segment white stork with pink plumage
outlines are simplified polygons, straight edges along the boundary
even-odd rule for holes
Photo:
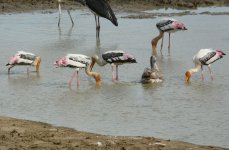
[[[123,64],[130,63],[136,63],[136,60],[134,56],[130,54],[120,50],[117,50],[113,51],[108,51],[102,54],[102,58],[101,58],[97,55],[92,56],[91,71],[93,67],[96,62],[99,66],[103,66],[109,63],[110,65],[111,63],[112,69],[112,80],[114,81],[115,79],[118,80],[118,66]],[[116,77],[114,74],[114,66],[116,66]]]
[[[164,33],[167,32],[169,33],[169,39],[168,52],[170,55],[170,33],[173,33],[177,31],[187,30],[187,29],[184,24],[185,23],[183,23],[172,18],[165,18],[161,20],[156,24],[156,26],[159,31],[159,35],[152,39],[151,43],[152,45],[152,55],[157,55],[157,49],[156,51],[157,44],[160,39],[162,39],[161,47],[160,51],[162,56],[163,41],[164,37]]]
[[[35,66],[36,68],[36,72],[39,72],[41,60],[41,57],[29,52],[22,51],[18,51],[15,55],[10,58],[9,63],[6,64],[6,66],[9,66],[8,70],[8,74],[10,74],[10,70],[15,66]],[[27,73],[29,72],[29,68],[27,68]]]
[[[223,58],[224,55],[226,55],[224,52],[218,49],[214,50],[216,49],[200,49],[198,53],[193,57],[193,61],[195,65],[195,68],[190,69],[185,73],[186,79],[185,77],[186,82],[189,82],[192,75],[194,73],[198,72],[201,67],[201,72],[202,80],[204,80],[203,71],[203,67],[204,65],[208,66],[211,77],[212,81],[213,80],[213,76],[211,68],[211,64],[218,60],[219,59]]]
[[[78,88],[79,85],[79,72],[81,69],[85,69],[86,74],[94,78],[96,82],[96,85],[100,86],[101,82],[101,78],[100,74],[95,72],[91,72],[90,68],[91,58],[85,55],[81,54],[67,54],[67,55],[57,60],[54,64],[57,67],[66,67],[76,69],[72,76],[72,77],[69,82],[69,86],[71,89],[71,85],[74,78],[76,78],[76,82]]]

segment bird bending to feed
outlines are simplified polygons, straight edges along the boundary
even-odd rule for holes
[[[62,57],[63,58],[57,60],[54,64],[57,67],[67,67],[76,69],[76,71],[74,72],[72,77],[69,82],[69,87],[71,87],[72,82],[75,76],[76,78],[77,88],[79,85],[79,70],[83,68],[85,68],[85,70],[86,74],[94,78],[96,82],[96,85],[100,85],[101,83],[101,79],[100,74],[99,74],[95,72],[91,72],[90,69],[90,65],[91,61],[90,57],[80,54],[67,54],[66,56]]]
[[[117,18],[116,17],[108,2],[105,0],[79,0],[80,3],[87,6],[92,12],[93,13],[95,17],[96,27],[96,37],[98,37],[99,39],[100,25],[99,17],[103,17],[109,20],[116,26],[118,26]]]
[[[97,55],[92,56],[91,71],[93,67],[96,62],[99,66],[103,66],[107,64],[107,63],[111,64],[112,68],[112,80],[118,80],[118,66],[123,64],[126,63],[136,63],[136,60],[134,56],[130,54],[123,51],[108,51],[102,54],[102,58],[98,58],[100,57]],[[116,67],[116,77],[114,77],[114,64]]]
[[[212,63],[219,59],[223,58],[223,55],[227,55],[222,51],[217,49],[218,50],[210,49],[200,49],[198,53],[193,57],[193,61],[195,65],[195,68],[190,69],[185,73],[186,79],[185,77],[186,82],[189,82],[190,78],[191,77],[193,73],[198,72],[201,67],[201,72],[202,80],[204,80],[203,71],[203,65],[207,65],[208,66],[212,81],[213,79],[213,75],[211,69],[211,67],[210,67]]]
[[[170,18],[165,18],[161,20],[156,24],[158,31],[159,29],[159,35],[154,38],[151,42],[152,46],[152,53],[153,55],[157,55],[157,51],[156,49],[158,41],[162,38],[161,47],[160,51],[162,56],[163,41],[164,37],[164,33],[167,32],[169,33],[169,39],[168,52],[170,55],[170,33],[171,33],[181,30],[187,30],[187,29],[183,23],[174,19]]]
[[[36,72],[39,72],[41,60],[41,57],[40,56],[36,56],[35,54],[23,51],[19,51],[12,57],[11,57],[8,64],[5,65],[10,67],[8,69],[8,74],[10,73],[10,69],[17,65],[33,66],[36,66]],[[27,74],[29,71],[27,67],[27,69]]]
[[[62,1],[61,0],[57,0],[59,4],[59,14],[58,27],[60,27],[61,13],[61,3]],[[70,13],[70,10],[67,10],[69,16],[71,20],[72,26],[73,27],[74,26],[74,22]]]
[[[150,64],[151,68],[145,68],[145,69],[142,75],[141,81],[143,84],[152,83],[157,83],[162,82],[163,78],[163,76],[159,70],[159,69],[156,63],[156,58],[155,56],[151,56],[150,59]]]

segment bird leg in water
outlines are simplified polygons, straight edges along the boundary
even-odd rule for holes
[[[169,33],[169,39],[168,52],[170,56],[170,31]]]
[[[208,65],[208,67],[211,77],[212,81],[214,79],[211,69],[210,65]]]
[[[79,71],[77,71],[76,78],[76,83],[78,89],[79,86]]]
[[[74,23],[72,17],[70,13],[70,10],[67,10],[67,11],[72,23],[72,28],[74,25]]]
[[[163,31],[162,36],[161,49],[160,48],[161,55],[163,55],[162,52],[163,45],[164,37],[164,33]]]
[[[116,65],[116,80],[118,80],[118,65]]]
[[[99,38],[100,34],[100,24],[99,17],[98,17],[95,15],[96,29],[96,37]]]
[[[14,65],[13,65],[9,67],[8,70],[8,74],[10,74],[10,69],[14,67]]]
[[[116,80],[115,79],[114,74],[114,64],[111,65],[112,69],[112,81]]]
[[[58,27],[60,27],[61,14],[61,6],[59,2],[59,14]]]
[[[71,85],[73,80],[76,75],[76,74],[78,71],[77,70],[73,73],[72,77],[69,81],[69,88],[71,88]]]
[[[27,67],[27,75],[29,75],[29,67]]]
[[[203,65],[201,65],[201,72],[202,82],[204,80],[203,69]]]

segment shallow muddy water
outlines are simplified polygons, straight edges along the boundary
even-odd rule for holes
[[[184,74],[186,70],[194,66],[192,62],[193,55],[201,48],[219,48],[229,55],[229,15],[223,15],[214,16],[208,15],[188,15],[175,18],[184,22],[189,30],[182,32],[178,32],[171,35],[171,56],[168,56],[167,48],[168,40],[166,35],[163,53],[165,57],[158,56],[158,64],[164,75],[164,82],[156,85],[143,85],[139,82],[144,68],[149,66],[149,57],[151,53],[150,40],[159,33],[154,24],[161,18],[149,19],[125,19],[120,17],[124,14],[117,14],[119,26],[115,27],[107,20],[101,18],[101,33],[100,41],[96,43],[94,18],[88,10],[71,12],[76,25],[72,28],[67,13],[63,11],[60,31],[57,26],[58,13],[28,13],[0,15],[0,44],[0,84],[0,115],[45,122],[60,126],[72,127],[78,130],[111,135],[155,136],[159,138],[180,140],[199,144],[229,147],[229,73],[228,66],[229,62],[228,55],[213,64],[212,69],[216,80],[211,81],[207,68],[204,68],[205,81],[201,81],[200,72],[195,74],[188,85],[184,83]],[[80,85],[77,90],[74,83],[72,89],[68,89],[68,82],[74,70],[66,68],[55,68],[52,62],[68,53],[80,53],[90,56],[96,53],[102,53],[108,50],[124,50],[135,55],[138,63],[119,66],[119,81],[111,82],[111,68],[109,64],[104,67],[97,67],[93,68],[102,75],[102,88],[96,88],[93,80],[85,75],[84,70],[80,70]],[[41,71],[39,77],[33,72],[27,75],[25,67],[16,67],[11,70],[12,74],[8,76],[6,64],[9,58],[18,50],[30,51],[42,57]]]

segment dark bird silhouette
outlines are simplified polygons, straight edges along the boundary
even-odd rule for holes
[[[76,1],[80,3],[85,6],[86,6],[91,10],[95,17],[96,27],[96,37],[100,38],[99,37],[100,29],[100,24],[99,17],[103,17],[109,20],[116,26],[118,26],[117,18],[116,17],[108,2],[105,0],[78,0]],[[71,19],[70,11],[68,11],[70,17]],[[59,4],[59,11],[61,10]],[[74,26],[73,20],[72,23]],[[57,0],[60,1],[62,0]],[[59,27],[59,22],[58,25]]]

